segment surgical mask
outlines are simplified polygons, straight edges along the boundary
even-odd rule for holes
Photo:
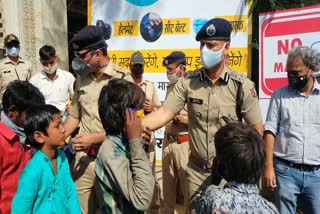
[[[306,75],[298,77],[289,77],[289,76],[288,74],[288,78],[289,86],[293,89],[299,91],[300,91],[305,88],[307,84],[309,79],[308,75],[309,71],[308,71]]]
[[[78,58],[77,57],[72,60],[72,67],[75,72],[76,73],[81,76],[87,76],[91,74],[93,72],[92,69],[96,69],[101,68],[108,66],[108,64],[100,66],[94,66],[90,64],[89,63],[94,56],[96,52],[96,50],[91,56],[87,62],[83,62]]]
[[[43,65],[43,70],[48,74],[54,74],[52,73],[56,72],[57,68],[57,63],[56,63],[50,67],[44,66]]]
[[[178,66],[175,70],[175,73],[171,74],[167,74],[167,77],[171,84],[176,82],[179,78],[177,75],[177,73],[179,68]]]
[[[6,51],[9,56],[13,57],[17,57],[19,54],[19,48],[13,47],[11,48],[6,48]]]
[[[221,62],[223,58],[222,57],[222,52],[225,46],[225,43],[224,45],[220,50],[216,51],[211,50],[206,47],[206,45],[203,46],[201,50],[201,59],[203,64],[205,68],[209,69],[214,67],[215,66],[220,62]]]

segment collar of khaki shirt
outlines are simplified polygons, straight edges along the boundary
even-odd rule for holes
[[[4,59],[4,63],[7,64],[13,64],[10,59],[11,58],[7,57]],[[21,63],[25,63],[25,62],[20,56],[17,64]]]
[[[219,79],[220,79],[225,82],[227,83],[229,79],[229,73],[231,70],[228,66],[224,65],[224,67],[220,75],[219,74]],[[205,78],[206,78],[211,82],[209,77],[205,68],[204,68],[200,71],[203,72]]]

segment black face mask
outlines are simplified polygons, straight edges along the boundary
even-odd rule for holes
[[[132,69],[131,67],[131,72],[134,77],[139,78],[141,77],[144,72],[143,68],[141,67],[142,68],[137,68],[133,67]]]
[[[293,89],[299,91],[300,91],[305,88],[307,84],[309,79],[308,75],[309,71],[308,71],[306,75],[297,77],[293,76],[290,77],[288,71],[288,78],[289,86]]]

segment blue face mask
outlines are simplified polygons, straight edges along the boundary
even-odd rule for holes
[[[9,56],[13,57],[17,57],[19,54],[19,48],[13,47],[11,48],[6,48],[6,51]]]
[[[216,51],[211,50],[206,47],[206,45],[203,46],[201,50],[201,59],[203,64],[206,69],[208,69],[212,68],[222,61],[222,52],[225,46],[225,43],[224,45],[220,50]]]

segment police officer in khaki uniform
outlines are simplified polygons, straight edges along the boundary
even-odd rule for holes
[[[217,130],[228,122],[238,120],[236,108],[237,104],[236,100],[238,88],[242,87],[242,96],[241,114],[246,123],[257,129],[261,135],[263,128],[259,104],[254,85],[246,76],[233,71],[226,65],[225,60],[230,47],[230,37],[232,29],[231,24],[226,20],[220,18],[216,18],[208,21],[201,29],[196,36],[196,40],[200,42],[201,59],[204,67],[193,72],[186,73],[175,85],[172,92],[168,96],[163,106],[156,111],[146,116],[142,122],[153,130],[162,126],[168,122],[179,113],[186,103],[188,107],[190,153],[187,171],[190,210],[192,213],[199,199],[204,192],[207,186],[213,183],[219,184],[220,178],[211,173],[212,166],[215,155],[214,136]]]
[[[125,78],[127,72],[113,63],[108,56],[107,51],[107,45],[103,37],[103,33],[101,28],[96,26],[87,26],[74,36],[70,43],[76,57],[72,62],[72,67],[77,74],[75,86],[75,90],[69,115],[65,122],[66,136],[70,134],[80,125],[79,133],[72,140],[73,147],[77,153],[71,165],[71,170],[78,194],[82,213],[94,214],[98,212],[97,208],[101,199],[99,188],[96,182],[96,178],[94,170],[95,166],[95,158],[99,147],[105,138],[106,134],[103,128],[99,117],[98,108],[98,100],[100,92],[103,86],[107,84],[111,78]]]
[[[10,34],[5,37],[4,42],[5,48],[7,55],[7,57],[1,60],[0,63],[0,99],[1,100],[4,92],[8,83],[14,80],[29,80],[33,74],[32,65],[31,63],[26,60],[22,59],[19,55],[20,47],[20,43],[18,37],[13,34]],[[1,101],[0,101],[0,107],[2,106]]]
[[[144,67],[144,59],[142,54],[140,51],[136,51],[131,55],[130,59],[130,63],[129,67],[131,72],[132,81],[128,76],[127,80],[133,82],[137,85],[144,91],[146,99],[143,106],[145,115],[150,113],[160,107],[161,104],[155,87],[153,82],[143,79]],[[155,213],[155,214],[160,213],[160,205],[161,197],[160,186],[156,178],[154,194],[148,213],[152,214]],[[156,158],[155,137],[153,132],[151,138],[151,143],[148,147],[149,158],[155,177]]]
[[[165,126],[165,131],[162,154],[162,166],[163,188],[163,213],[173,214],[175,209],[176,203],[182,204],[184,207],[184,213],[188,213],[188,196],[187,183],[186,170],[189,154],[189,146],[188,139],[189,141],[188,126],[187,108],[186,104],[177,116]],[[163,66],[165,66],[167,70],[167,77],[170,82],[169,86],[167,87],[166,98],[171,91],[172,91],[174,86],[178,79],[184,75],[186,70],[186,61],[185,54],[180,51],[175,51],[163,59]]]

